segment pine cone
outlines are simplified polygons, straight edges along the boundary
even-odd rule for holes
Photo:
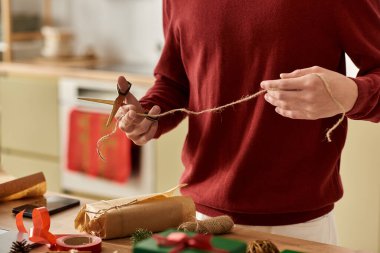
[[[13,242],[9,253],[28,253],[30,252],[32,248],[31,247],[26,240],[21,240],[23,241],[17,241]]]
[[[280,253],[279,249],[277,248],[275,244],[268,240],[255,240],[257,241],[250,242],[248,246],[247,253]]]

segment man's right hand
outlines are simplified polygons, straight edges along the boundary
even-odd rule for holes
[[[115,116],[119,121],[118,125],[120,129],[126,133],[127,137],[131,140],[137,145],[143,145],[153,138],[157,130],[158,125],[158,121],[149,119],[145,117],[137,115],[137,113],[146,113],[136,98],[129,92],[126,97],[125,105],[120,108]],[[127,80],[121,75],[118,79],[118,85],[121,92],[126,92],[128,85]],[[153,116],[159,114],[161,110],[159,106],[155,105],[150,109],[151,110],[147,113]]]

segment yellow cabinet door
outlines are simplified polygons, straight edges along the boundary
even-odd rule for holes
[[[57,77],[34,75],[14,75],[2,75],[0,78],[0,94],[1,116],[1,148],[3,153],[32,156],[42,159],[46,158],[58,160],[59,148],[58,109],[58,104],[57,85],[58,81]]]
[[[181,175],[184,169],[181,159],[182,150],[184,142],[186,137],[188,126],[188,120],[186,119],[178,125],[176,128],[167,133],[163,135],[157,140],[156,145],[156,191],[161,192],[166,190],[178,184]]]
[[[347,143],[342,154],[341,173],[345,192],[343,198],[338,202],[335,210],[338,229],[339,244],[344,247],[360,249],[373,252],[380,252],[380,125],[370,122],[349,120]]]

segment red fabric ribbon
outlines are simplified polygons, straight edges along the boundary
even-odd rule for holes
[[[29,233],[25,227],[23,221],[23,214],[25,210],[19,212],[16,216],[16,225],[19,231],[20,232],[29,234],[29,239],[31,241],[36,243],[45,244],[55,245],[56,241],[56,236],[49,232],[50,226],[50,217],[48,211],[46,207],[41,207],[33,209],[32,215],[33,227],[29,229]]]
[[[154,238],[159,246],[175,246],[168,253],[178,253],[187,248],[193,248],[198,249],[205,250],[217,253],[228,253],[228,251],[223,249],[214,248],[211,243],[212,235],[208,234],[196,234],[195,236],[191,237],[186,234],[182,232],[172,232],[166,237],[157,234],[153,235],[153,240]]]

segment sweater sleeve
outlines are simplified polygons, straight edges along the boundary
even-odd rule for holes
[[[339,34],[341,43],[345,52],[347,53],[359,70],[357,77],[352,79],[356,82],[358,88],[358,97],[352,109],[346,114],[350,119],[361,120],[366,120],[374,122],[380,122],[380,2],[377,0],[338,0],[339,4],[335,13],[337,28],[337,33]]]
[[[181,58],[180,39],[179,41],[178,31],[176,34],[176,24],[171,12],[170,4],[170,0],[163,0],[163,26],[165,42],[161,56],[154,70],[155,81],[154,85],[150,88],[140,102],[145,109],[149,109],[154,105],[160,106],[162,113],[173,109],[187,107],[189,98],[189,90],[188,81],[184,66]],[[157,138],[164,133],[172,129],[180,123],[184,119],[186,115],[180,112],[176,113],[170,114],[159,119],[158,129],[155,136]]]

